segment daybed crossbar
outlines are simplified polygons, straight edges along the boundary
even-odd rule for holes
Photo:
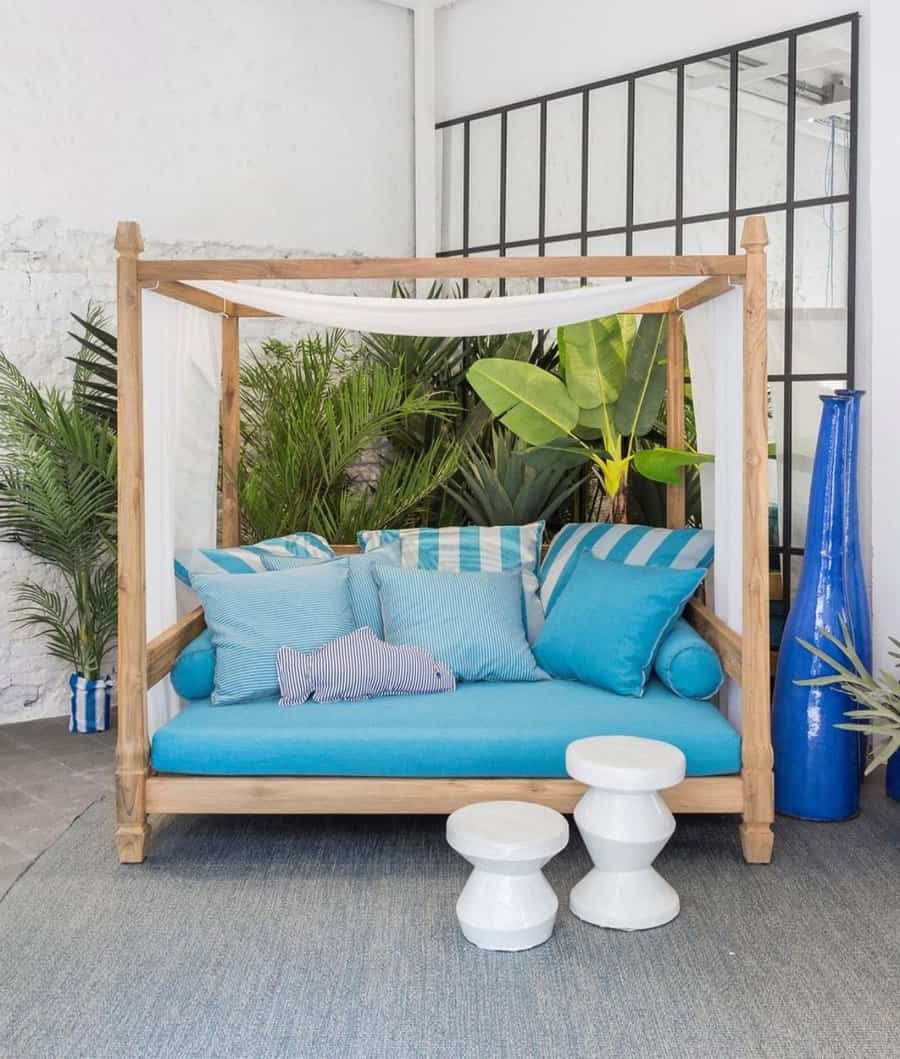
[[[239,318],[272,314],[228,301],[189,285],[192,281],[562,277],[700,277],[698,283],[675,298],[636,309],[669,314],[668,444],[679,447],[684,441],[684,370],[681,341],[681,313],[743,283],[743,408],[744,416],[743,635],[739,635],[699,600],[691,601],[686,616],[720,654],[725,670],[743,689],[742,769],[739,775],[689,778],[665,795],[674,812],[741,813],[740,835],[744,857],[749,863],[768,863],[772,853],[773,796],[769,709],[766,318],[766,226],[760,216],[745,220],[741,255],[708,256],[376,259],[354,258],[196,261],[139,259],[144,246],[136,222],[120,222],[116,233],[118,295],[119,397],[119,714],[116,758],[117,846],[121,862],[141,862],[149,852],[149,813],[443,813],[485,798],[526,798],[570,813],[584,788],[570,779],[436,779],[357,777],[245,777],[181,776],[151,772],[146,709],[147,689],[168,675],[178,654],[205,626],[203,611],[195,610],[148,643],[146,639],[144,529],[141,288],[222,315],[222,544],[238,545],[240,517],[235,481],[240,452],[239,375]],[[667,487],[667,525],[684,526],[684,487]]]

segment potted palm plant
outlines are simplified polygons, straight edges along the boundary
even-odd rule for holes
[[[70,730],[82,733],[108,728],[112,679],[104,671],[104,663],[115,640],[117,615],[117,582],[115,536],[116,488],[116,442],[113,419],[96,414],[89,401],[98,394],[90,379],[90,365],[79,364],[74,394],[33,385],[4,355],[0,357],[0,539],[18,544],[35,557],[45,576],[25,580],[16,585],[17,623],[45,637],[48,653],[71,666]],[[87,325],[105,336],[93,318]]]

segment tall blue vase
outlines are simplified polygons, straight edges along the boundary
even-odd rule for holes
[[[839,391],[821,398],[823,407],[812,478],[804,560],[799,586],[786,623],[779,656],[773,700],[773,745],[775,761],[775,805],[778,812],[814,820],[842,820],[857,814],[863,766],[863,741],[858,735],[835,727],[853,705],[845,693],[835,686],[798,687],[795,681],[828,674],[834,671],[798,643],[798,636],[830,654],[840,655],[822,634],[823,628],[840,636],[840,619],[843,615],[864,662],[871,661],[871,628],[859,537],[857,458],[860,392]]]
[[[896,751],[887,763],[886,774],[886,790],[888,795],[894,799],[900,801],[900,751]]]

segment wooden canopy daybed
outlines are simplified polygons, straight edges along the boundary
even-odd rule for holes
[[[584,788],[571,779],[483,778],[427,779],[416,778],[265,776],[189,776],[157,773],[150,766],[146,704],[148,689],[168,675],[179,652],[205,628],[199,608],[147,643],[145,603],[145,522],[142,375],[142,288],[152,287],[159,293],[222,316],[222,545],[239,544],[239,506],[234,481],[240,450],[239,407],[239,326],[241,317],[272,315],[240,304],[226,302],[187,283],[204,280],[698,276],[698,282],[679,297],[635,310],[669,314],[667,417],[669,445],[682,445],[684,428],[684,364],[679,322],[683,311],[743,283],[743,632],[740,636],[698,600],[689,605],[688,618],[720,654],[725,671],[744,691],[740,774],[689,778],[664,794],[675,812],[740,814],[742,852],[748,863],[769,863],[773,847],[773,783],[770,732],[766,312],[766,226],[761,216],[745,220],[740,255],[704,256],[381,259],[346,258],[289,260],[142,260],[142,235],[136,222],[120,222],[116,233],[118,300],[118,537],[119,559],[117,795],[116,845],[121,862],[142,862],[147,855],[150,837],[149,813],[446,813],[481,799],[522,798],[571,813]],[[667,525],[684,525],[684,487],[668,486]]]

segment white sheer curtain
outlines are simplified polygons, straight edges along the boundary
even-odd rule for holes
[[[342,328],[346,330],[412,336],[447,336],[464,337],[544,330],[627,311],[645,304],[675,297],[701,281],[697,276],[643,279],[632,282],[536,294],[486,298],[444,299],[400,299],[320,294],[275,288],[240,282],[195,282],[190,285],[231,301],[316,325]]]
[[[173,559],[176,548],[215,545],[217,513],[218,420],[221,362],[221,324],[219,316],[146,291],[143,296],[143,367],[147,634],[150,639],[177,621],[178,615]],[[148,698],[148,729],[150,735],[176,713],[180,705],[168,678],[151,689]]]
[[[742,288],[737,288],[690,311],[687,315],[688,352],[699,450],[716,454],[715,463],[700,467],[703,526],[715,531],[715,560],[707,591],[714,611],[736,632],[742,629],[743,576],[742,561],[743,475],[743,421]],[[731,723],[740,730],[742,722],[742,699],[740,687],[728,679],[720,698]]]

